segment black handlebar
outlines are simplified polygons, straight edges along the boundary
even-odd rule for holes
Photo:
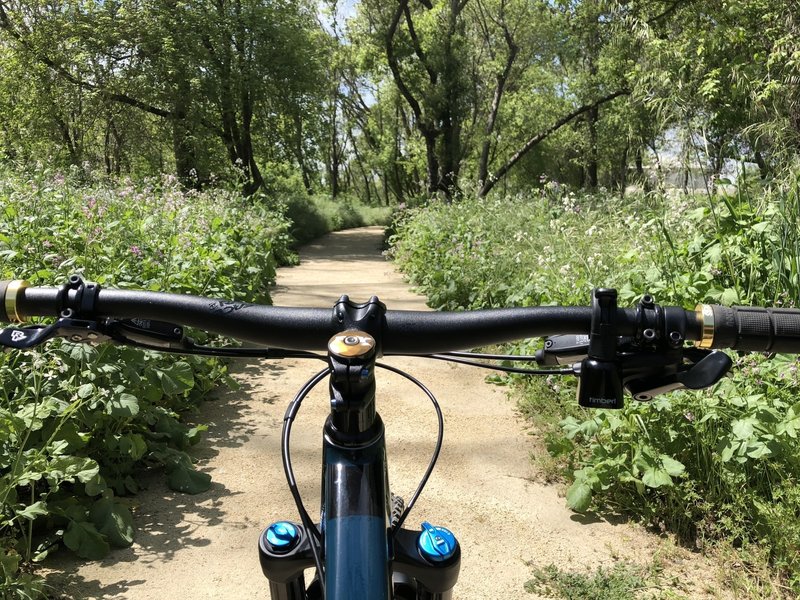
[[[63,315],[65,310],[82,318],[135,318],[174,322],[250,342],[293,350],[324,350],[330,337],[342,330],[341,319],[330,309],[274,307],[193,296],[153,292],[90,288],[91,284],[61,288],[33,287],[18,281],[0,281],[0,321],[21,321],[30,317]],[[382,318],[381,331],[384,354],[429,354],[466,349],[529,338],[561,334],[589,334],[593,310],[588,307],[531,307],[456,312],[406,311],[388,310]],[[695,312],[673,307],[658,307],[645,315],[640,308],[616,310],[616,327],[619,336],[659,335],[679,346],[685,340],[694,341],[703,348],[800,353],[800,310],[699,305]]]
[[[81,318],[136,318],[173,322],[249,342],[293,350],[326,350],[329,339],[342,329],[334,310],[318,308],[290,308],[266,306],[186,295],[152,292],[103,289],[98,292],[90,315],[80,314]],[[388,310],[383,318],[382,331],[383,353],[388,354],[431,354],[559,333],[585,333],[589,330],[591,315],[589,308],[538,307],[534,308],[500,309],[452,313]],[[2,303],[5,314],[0,314],[0,319],[7,320],[11,317],[57,316],[67,308],[77,313],[82,300],[73,290],[65,291],[59,288],[26,287],[15,294],[13,311],[7,302]],[[622,319],[633,321],[633,312],[629,311]]]

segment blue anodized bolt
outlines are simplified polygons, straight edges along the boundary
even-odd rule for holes
[[[269,526],[265,534],[268,543],[273,551],[278,553],[287,552],[293,548],[299,540],[299,534],[296,527],[292,523],[285,521],[279,521]]]
[[[427,522],[423,522],[422,525],[423,530],[418,539],[418,548],[424,558],[433,562],[438,562],[446,560],[453,556],[456,550],[457,542],[455,537],[452,532],[445,528],[434,526]]]

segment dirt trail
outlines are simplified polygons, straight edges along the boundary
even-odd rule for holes
[[[157,477],[136,500],[137,539],[132,548],[116,551],[103,561],[80,565],[70,558],[60,558],[53,583],[69,597],[136,600],[181,598],[234,600],[268,597],[267,585],[259,569],[256,544],[261,527],[278,518],[296,519],[296,511],[286,488],[280,460],[280,429],[285,407],[301,384],[320,367],[315,362],[287,361],[243,364],[235,369],[243,390],[224,393],[203,406],[197,421],[212,423],[198,453],[201,468],[213,474],[213,487],[208,493],[192,496],[170,492]],[[406,526],[417,526],[424,519],[453,529],[463,548],[462,573],[454,595],[458,600],[536,598],[522,590],[533,566],[555,565],[577,569],[611,563],[618,559],[648,561],[664,542],[631,525],[581,519],[568,510],[558,488],[534,483],[530,457],[532,442],[503,389],[483,383],[485,372],[423,359],[393,359],[385,361],[411,372],[428,385],[438,397],[445,415],[444,446],[438,466]],[[412,292],[380,252],[381,232],[377,227],[334,233],[303,249],[301,266],[279,270],[274,304],[330,306],[344,292],[359,301],[377,293],[390,308],[425,309],[424,299]],[[391,488],[408,498],[429,461],[436,434],[435,416],[426,399],[395,375],[379,373],[378,406],[386,425]],[[328,401],[323,386],[305,402],[293,431],[293,458],[300,487],[311,515],[317,514],[321,431]]]

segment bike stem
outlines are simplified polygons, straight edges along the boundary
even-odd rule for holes
[[[343,295],[334,307],[334,316],[341,329],[339,334],[332,337],[328,346],[328,356],[331,369],[330,385],[331,413],[325,428],[326,436],[336,443],[346,446],[359,445],[370,442],[381,430],[375,404],[375,360],[380,354],[380,336],[386,308],[374,295],[366,304],[355,304]]]

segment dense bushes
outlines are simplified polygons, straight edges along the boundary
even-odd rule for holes
[[[83,557],[99,558],[111,547],[131,544],[134,524],[125,497],[138,489],[137,474],[145,467],[164,466],[171,488],[192,493],[208,489],[209,475],[195,471],[187,449],[198,440],[204,427],[187,425],[181,420],[216,383],[227,379],[225,365],[215,360],[160,355],[131,348],[82,346],[55,341],[44,350],[0,354],[0,538],[0,598],[27,597],[41,585],[33,578],[16,576],[21,563],[40,560],[61,543]],[[279,212],[227,192],[182,193],[172,178],[136,185],[79,187],[61,175],[43,174],[25,182],[6,173],[0,175],[0,279],[24,278],[41,285],[59,285],[75,271],[102,285],[182,292],[267,303],[277,261],[291,260],[289,222]]]
[[[500,201],[465,201],[450,205],[437,204],[405,214],[398,224],[393,253],[411,280],[427,294],[433,307],[454,308],[557,303],[587,305],[592,286],[617,286],[623,303],[633,303],[642,292],[651,291],[660,302],[692,307],[699,302],[790,304],[798,302],[798,267],[800,243],[797,177],[765,191],[741,187],[732,195],[618,198],[599,196],[577,198],[551,184],[542,194]],[[568,416],[545,433],[550,451],[561,459],[574,480],[566,498],[575,510],[600,509],[623,510],[698,543],[722,539],[744,549],[743,557],[766,553],[796,593],[800,588],[800,528],[795,524],[800,510],[800,406],[797,402],[797,360],[793,357],[739,357],[734,375],[705,393],[675,393],[644,404],[630,402],[622,412],[587,412],[574,406],[574,386],[564,381],[529,384],[528,390],[549,391],[558,402],[549,411]],[[540,409],[548,403],[535,396],[524,401]],[[767,594],[780,595],[780,588],[768,588]]]

